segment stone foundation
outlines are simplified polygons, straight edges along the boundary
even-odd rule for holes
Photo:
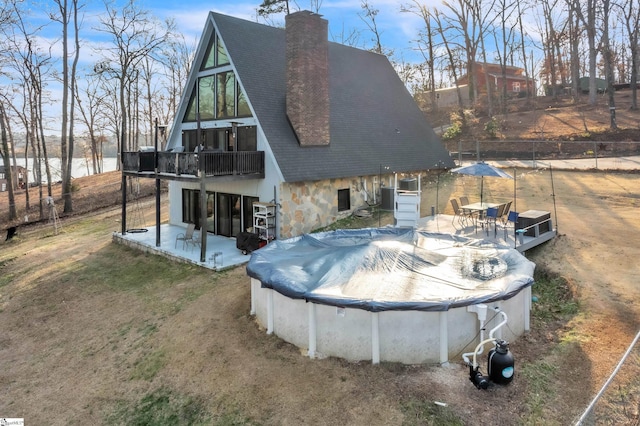
[[[280,238],[288,238],[301,235],[332,224],[337,220],[347,217],[356,209],[367,205],[366,198],[372,203],[373,195],[378,188],[380,176],[366,176],[368,177],[323,180],[312,182],[284,183],[280,187],[280,199],[279,214]],[[338,213],[338,189],[350,189],[350,209]],[[393,176],[387,175],[382,177],[382,181],[386,187],[393,183]]]

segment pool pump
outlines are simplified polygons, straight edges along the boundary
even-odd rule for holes
[[[479,389],[488,389],[491,383],[504,385],[508,384],[513,380],[514,370],[514,360],[513,356],[509,351],[509,344],[504,340],[495,338],[494,333],[507,323],[507,314],[495,307],[496,313],[502,316],[502,321],[490,331],[488,339],[484,340],[484,327],[487,309],[486,305],[481,304],[469,311],[478,313],[481,332],[481,340],[473,352],[462,354],[465,363],[469,366],[469,380]],[[488,375],[486,376],[481,373],[477,360],[477,356],[483,353],[484,345],[489,343],[494,343],[495,347],[489,351],[488,358]],[[469,359],[472,355],[472,361]]]
[[[514,370],[514,360],[513,356],[509,351],[508,342],[499,339],[495,341],[495,347],[488,353],[488,375],[484,376],[481,372],[478,365],[470,364],[470,381],[479,389],[487,389],[491,383],[503,385],[509,384],[513,380]]]

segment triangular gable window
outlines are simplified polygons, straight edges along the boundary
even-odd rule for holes
[[[192,93],[191,97],[190,97],[188,106],[186,111],[184,120],[183,121],[187,122],[192,121],[196,121],[197,119],[197,111],[195,103],[196,98],[195,93]]]
[[[204,74],[199,77],[191,95],[184,117],[182,122],[195,122],[199,113],[200,120],[207,121],[240,117],[248,117],[252,115],[246,97],[242,91],[233,70],[229,70],[230,59],[217,34],[212,34],[199,70]]]
[[[205,70],[229,64],[229,59],[226,50],[220,41],[220,40],[216,33],[215,35],[211,37],[204,59],[202,63],[201,70]]]

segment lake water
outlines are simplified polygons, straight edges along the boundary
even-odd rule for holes
[[[83,159],[75,158],[72,161],[72,177],[77,178],[93,174],[91,163],[87,166],[87,162]],[[57,158],[49,159],[53,183],[61,180],[61,160]],[[117,158],[113,157],[103,158],[103,166],[102,171],[107,172],[116,170],[117,162]],[[29,181],[34,182],[34,176],[33,172],[34,166],[33,160],[29,159],[27,168],[29,171]],[[45,168],[43,162],[42,167],[42,177],[44,183],[47,180]],[[18,165],[25,167],[25,158],[18,158],[17,161]]]

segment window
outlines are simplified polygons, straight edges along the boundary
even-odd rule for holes
[[[235,75],[231,72],[224,72],[216,75],[217,79],[216,94],[217,94],[216,101],[216,118],[226,118],[235,116]],[[201,119],[205,119],[203,114],[201,112]]]
[[[186,189],[182,189],[182,219],[184,223],[192,223],[196,224],[196,227],[199,228],[199,205],[200,207],[199,198],[199,191]]]
[[[214,86],[215,80],[215,76],[207,76],[199,79],[198,96],[199,94],[198,111],[200,114],[200,120],[212,120],[214,117],[214,100],[215,90]]]
[[[208,121],[218,119],[224,119],[236,117],[248,117],[252,116],[246,96],[242,91],[233,71],[229,71],[230,59],[218,35],[214,34],[211,38],[199,70],[209,75],[202,76],[198,80],[198,85],[193,91],[185,114],[182,122],[193,122],[197,120],[198,113],[201,121]]]
[[[520,82],[513,82],[513,92],[520,92]]]
[[[256,126],[241,126],[237,128],[237,137],[238,141],[237,146],[238,151],[257,151],[257,135]]]
[[[347,189],[339,189],[338,192],[338,211],[345,211],[350,210],[350,191],[347,187]]]
[[[197,119],[197,109],[195,104],[196,98],[196,93],[194,92],[191,96],[189,100],[189,103],[186,111],[185,116],[183,121],[187,122],[192,121],[196,121]]]
[[[216,34],[215,40],[216,38],[217,53],[216,62],[216,66],[219,66],[229,64],[229,61],[227,53],[222,44],[218,36]]]
[[[216,35],[211,37],[210,43],[207,48],[204,59],[202,63],[201,70],[210,69],[215,67],[229,64],[229,61],[227,53],[222,44],[218,36]]]
[[[198,112],[202,121],[238,117],[249,117],[252,115],[246,97],[237,83],[234,72],[228,71],[198,78],[198,88],[191,95],[187,109],[183,121],[188,122],[196,121]]]
[[[242,196],[243,220],[243,232],[250,228],[254,226],[253,219],[253,203],[259,201],[259,197],[246,196]]]
[[[239,85],[238,84],[237,91],[237,110],[238,108],[237,115],[239,117],[244,117],[251,116],[251,112],[246,98]]]
[[[200,141],[203,145],[204,149],[210,151],[234,151],[234,141],[231,136],[232,132],[232,127],[226,128],[200,129]],[[257,130],[256,126],[237,126],[237,151],[257,151]],[[182,135],[182,145],[186,152],[194,152],[198,144],[198,130],[183,130]]]

